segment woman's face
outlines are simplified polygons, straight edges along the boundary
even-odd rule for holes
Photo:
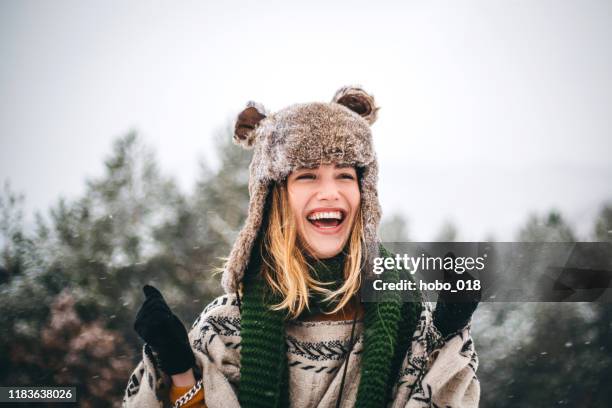
[[[339,253],[344,247],[349,237],[354,220],[360,205],[360,193],[356,171],[353,167],[339,167],[333,164],[326,164],[314,169],[300,169],[293,172],[288,176],[287,183],[289,203],[296,220],[298,234],[302,242],[313,256],[319,259],[324,259],[332,257]]]

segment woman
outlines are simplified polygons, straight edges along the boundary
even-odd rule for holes
[[[381,214],[376,187],[378,169],[370,129],[378,112],[373,97],[358,87],[344,87],[336,93],[331,103],[296,104],[270,115],[259,104],[249,103],[238,117],[233,140],[247,148],[254,148],[249,181],[250,202],[246,222],[233,247],[223,273],[222,283],[226,293],[209,304],[193,325],[189,335],[155,288],[145,287],[146,300],[137,317],[135,327],[145,342],[143,360],[131,376],[124,400],[124,406],[160,406],[168,398],[162,390],[170,390],[170,399],[178,406],[233,407],[307,407],[362,406],[424,407],[428,406],[477,407],[480,390],[475,374],[478,362],[469,331],[469,323],[474,307],[438,307],[446,312],[432,315],[427,303],[418,298],[413,302],[402,303],[397,295],[387,293],[381,302],[361,302],[358,289],[371,274],[374,257],[389,256],[376,237]],[[396,270],[384,274],[393,281],[400,278]]]

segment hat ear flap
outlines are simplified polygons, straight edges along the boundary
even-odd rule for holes
[[[369,94],[360,87],[358,86],[345,86],[338,90],[331,101],[346,107],[352,111],[358,114],[362,117],[371,125],[376,121],[379,108],[377,107],[373,96]]]
[[[252,148],[255,142],[255,132],[261,121],[267,117],[264,106],[258,103],[251,101],[247,103],[247,107],[239,114],[235,124],[233,139],[234,143],[242,146],[243,148],[248,149]]]

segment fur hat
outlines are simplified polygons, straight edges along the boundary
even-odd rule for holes
[[[293,105],[271,114],[267,113],[262,105],[251,101],[239,115],[235,124],[234,142],[248,149],[255,149],[250,167],[249,190],[250,200],[246,221],[233,246],[222,277],[222,285],[227,293],[235,292],[244,275],[256,239],[259,235],[270,187],[276,181],[281,181],[296,169],[333,163],[353,166],[360,169],[360,181],[361,201],[366,249],[366,265],[371,265],[374,257],[378,256],[378,239],[377,235],[381,214],[377,190],[378,167],[372,141],[370,126],[376,121],[378,108],[372,96],[359,87],[348,86],[338,90],[330,103],[310,103]]]

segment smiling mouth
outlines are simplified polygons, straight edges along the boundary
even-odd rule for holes
[[[345,212],[341,210],[335,210],[333,211],[315,212],[308,215],[307,220],[313,225],[318,228],[323,229],[333,229],[341,225],[344,221],[346,217]]]

